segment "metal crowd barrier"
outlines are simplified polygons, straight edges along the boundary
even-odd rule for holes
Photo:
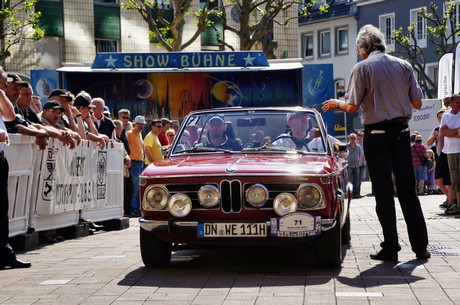
[[[8,181],[10,238],[25,233],[32,227],[37,231],[42,231],[62,228],[78,224],[80,218],[89,219],[94,222],[103,221],[123,217],[123,144],[117,143],[104,149],[99,149],[95,143],[84,140],[75,149],[71,150],[59,141],[50,138],[48,146],[45,150],[40,151],[35,143],[35,138],[16,134],[10,134],[10,145],[5,152],[10,168]]]

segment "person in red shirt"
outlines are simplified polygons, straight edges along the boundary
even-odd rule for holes
[[[168,137],[166,135],[166,131],[171,128],[171,120],[170,120],[167,118],[162,118],[161,120],[162,128],[160,134],[158,135],[159,141],[160,139],[161,146],[167,146],[170,144],[169,141]]]

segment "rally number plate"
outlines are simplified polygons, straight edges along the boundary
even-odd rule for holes
[[[283,216],[279,218],[271,218],[271,236],[282,237],[302,237],[319,235],[321,232],[321,216],[313,216],[307,213],[298,212],[294,212]]]

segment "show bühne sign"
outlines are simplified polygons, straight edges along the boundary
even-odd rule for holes
[[[211,68],[234,67],[265,67],[270,65],[263,52],[250,51],[250,52],[182,52],[158,53],[101,53],[97,54],[91,67],[93,69],[142,69],[165,68],[187,69],[188,68]]]
[[[85,145],[80,145],[71,150],[63,146],[59,142],[55,143],[51,138],[50,143],[43,154],[41,162],[41,174],[39,179],[36,209],[36,214],[41,215],[57,214],[66,212],[91,208],[103,207],[106,203],[107,181],[107,150],[90,149]],[[94,145],[94,143],[84,143],[87,144]]]

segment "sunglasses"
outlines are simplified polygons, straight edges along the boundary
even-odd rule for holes
[[[159,128],[163,127],[161,126],[163,125],[154,125],[154,127]]]
[[[122,117],[122,119],[130,119],[130,117]]]

